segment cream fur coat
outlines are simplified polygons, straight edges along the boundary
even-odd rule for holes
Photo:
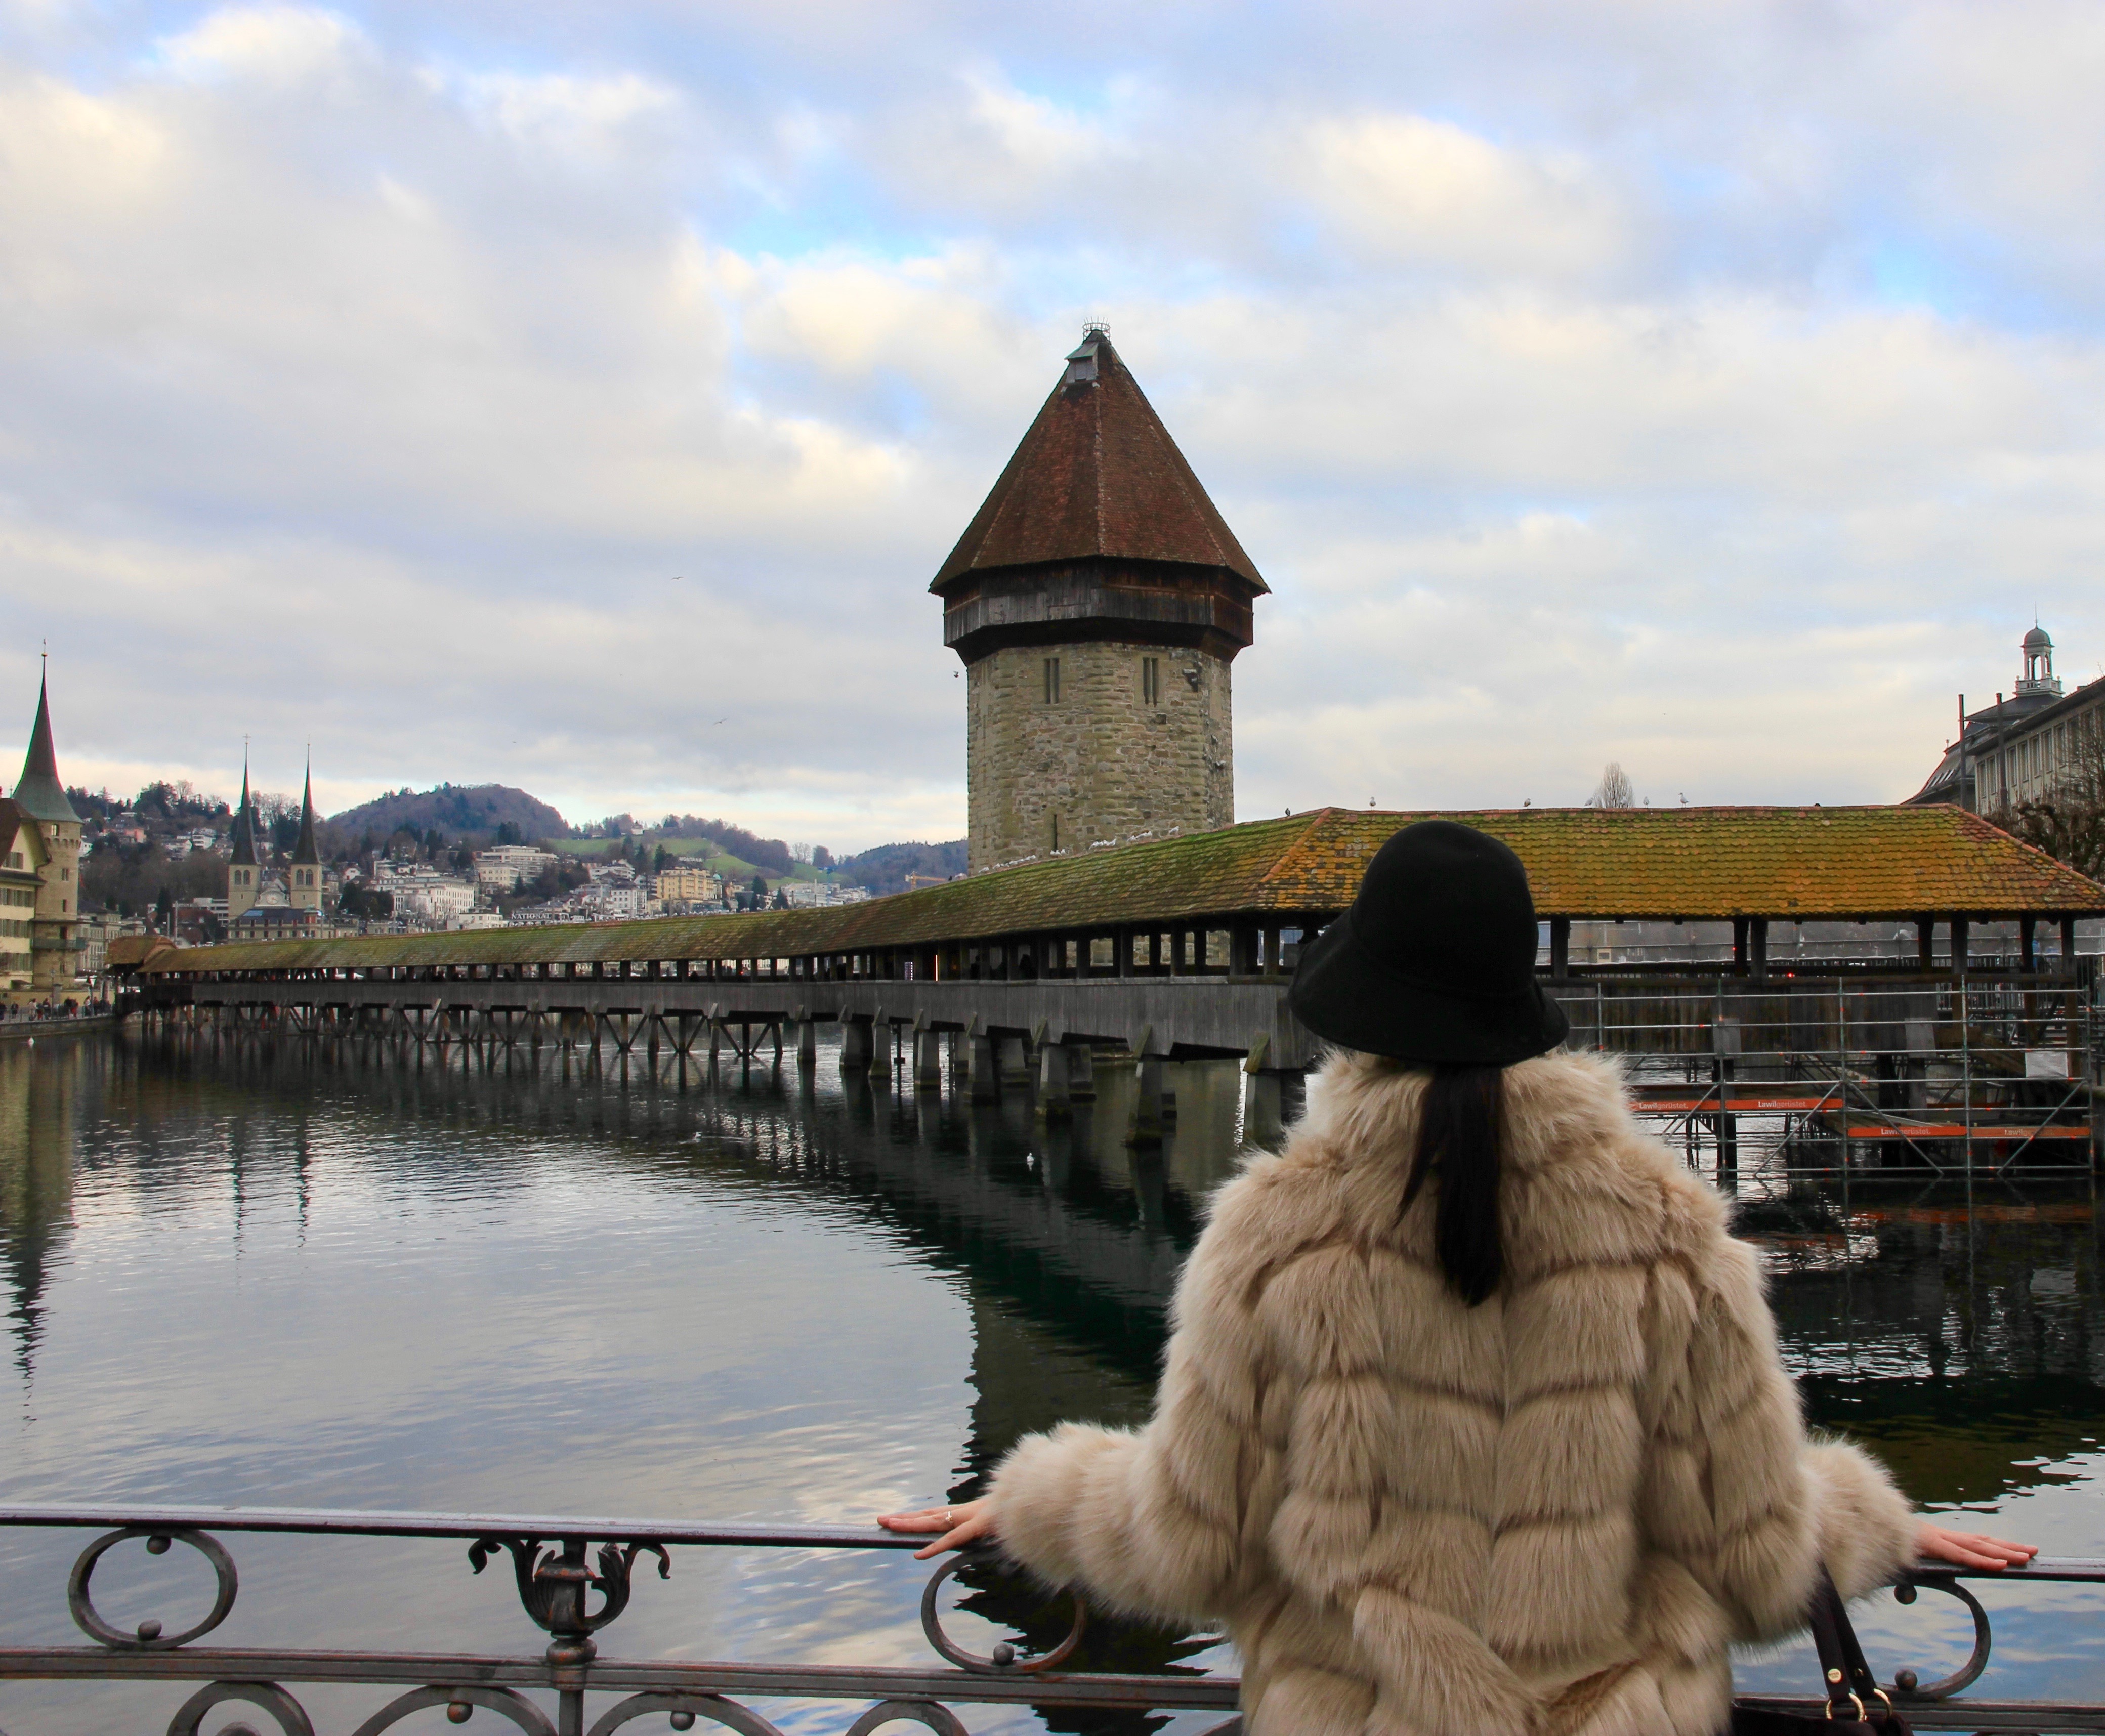
[[[1632,1118],[1611,1064],[1568,1054],[1540,1057],[1508,1071],[1502,1213],[1506,1277],[1499,1293],[1472,1310],[1446,1288],[1432,1252],[1433,1188],[1397,1223],[1424,1074],[1352,1053],[1332,1059],[1283,1153],[1258,1158],[1220,1192],[1182,1279],[1155,1418],[1137,1433],[1072,1425],[1022,1441],[999,1466],[990,1491],[1005,1551],[1041,1577],[1132,1613],[1227,1624],[1240,1652],[1249,1736],[1693,1736],[1724,1728],[1731,1693],[1727,1641],[1777,1636],[1799,1626],[1822,1555],[1845,1596],[1861,1595],[1912,1556],[1913,1517],[1880,1466],[1849,1445],[1808,1440],[1750,1248],[1728,1237],[1723,1203]]]

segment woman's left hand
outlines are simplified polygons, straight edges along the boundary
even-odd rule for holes
[[[2039,1553],[2037,1546],[2002,1540],[1985,1533],[1957,1532],[1924,1520],[1919,1524],[1917,1541],[1918,1558],[1955,1564],[1978,1571],[1991,1571],[2026,1565]]]
[[[995,1534],[994,1516],[990,1499],[984,1497],[959,1504],[882,1515],[877,1522],[886,1528],[903,1533],[941,1533],[933,1542],[916,1551],[915,1559],[923,1560],[993,1538]]]

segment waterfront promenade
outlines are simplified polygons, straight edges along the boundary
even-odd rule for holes
[[[61,1018],[21,1017],[0,1020],[0,1042],[107,1033],[115,1029],[118,1019],[114,1012]]]

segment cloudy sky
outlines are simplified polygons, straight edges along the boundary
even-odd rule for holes
[[[2077,680],[2105,669],[2105,13],[2092,4],[1386,3],[560,5],[145,6],[0,0],[0,755],[20,753],[45,638],[68,781],[127,790],[163,775],[231,792],[246,734],[264,787],[293,786],[308,740],[325,807],[441,779],[520,784],[577,818],[692,810],[841,848],[963,831],[963,688],[925,587],[1092,318],[1102,319],[1274,590],[1236,669],[1239,810],[1575,802],[1613,757],[1654,801],[1890,801],[1917,787],[1950,734],[1957,699],[2009,687],[2035,609]]]

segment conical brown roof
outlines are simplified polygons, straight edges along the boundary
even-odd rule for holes
[[[1268,588],[1105,334],[1092,331],[1070,358],[1068,368],[931,586],[936,591],[963,577],[1007,569],[1099,558],[1165,562],[1227,569],[1264,594]]]
[[[48,712],[47,681],[40,681],[39,699],[30,742],[20,778],[13,792],[13,801],[32,818],[48,823],[78,823],[79,816],[70,806],[57,772],[53,735]]]

